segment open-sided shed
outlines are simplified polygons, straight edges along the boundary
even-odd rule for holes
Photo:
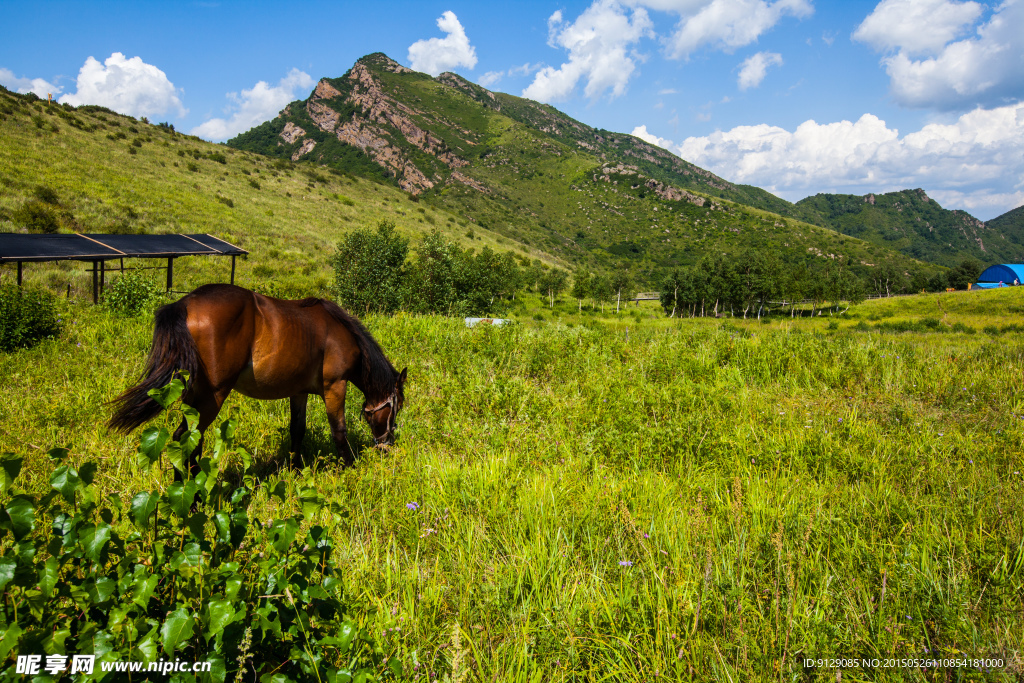
[[[123,271],[123,258],[166,259],[167,291],[172,289],[174,259],[182,256],[203,255],[232,256],[231,283],[234,281],[236,256],[249,253],[230,243],[207,234],[122,235],[100,234],[36,234],[0,233],[0,263],[17,263],[17,283],[22,284],[23,263],[30,262],[72,260],[93,262],[93,300],[97,303],[103,287],[107,261],[119,260]]]
[[[971,285],[971,289],[988,289],[1001,287],[1018,285],[1024,281],[1024,264],[998,264],[989,267],[979,275],[978,282]]]

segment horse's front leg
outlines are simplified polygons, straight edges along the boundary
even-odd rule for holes
[[[342,459],[345,466],[350,466],[354,464],[354,455],[348,441],[344,407],[347,382],[343,380],[338,380],[325,387],[324,396],[326,411],[333,438],[338,454]]]
[[[189,456],[187,464],[190,478],[194,478],[199,472],[199,459],[203,451],[205,430],[211,425],[218,415],[224,401],[232,389],[227,388],[216,391],[208,391],[204,393],[195,392],[190,396],[184,397],[183,402],[195,408],[199,414],[199,419],[196,427],[200,434],[200,438],[195,448]],[[178,442],[188,429],[187,422],[184,418],[174,433],[173,439]],[[183,473],[176,468],[174,469],[175,481],[183,481]]]
[[[292,454],[292,467],[299,470],[303,466],[302,451],[302,444],[306,429],[306,418],[308,394],[303,394],[290,398],[290,450]]]

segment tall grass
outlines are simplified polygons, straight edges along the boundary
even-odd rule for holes
[[[343,470],[333,454],[324,410],[311,408],[306,450],[321,452],[301,474],[286,469],[287,404],[231,397],[224,410],[238,412],[238,441],[261,462],[269,491],[278,479],[302,478],[345,512],[322,518],[336,542],[355,617],[404,663],[409,679],[492,680],[794,680],[836,674],[804,667],[804,658],[1002,657],[1007,668],[973,675],[1004,681],[1020,675],[1024,608],[1023,402],[1014,395],[1024,369],[1024,347],[1018,335],[854,332],[848,322],[832,333],[821,319],[768,324],[680,319],[633,325],[545,325],[466,329],[460,320],[402,315],[366,321],[397,367],[410,366],[398,446],[384,453],[366,449],[353,469]],[[45,448],[66,446],[72,458],[104,461],[97,477],[110,496],[154,486],[150,476],[133,468],[134,439],[105,433],[101,405],[134,380],[148,348],[149,321],[114,318],[99,308],[74,305],[67,333],[34,349],[0,356],[0,442],[26,457],[26,482],[45,489]],[[919,668],[843,672],[847,680],[946,680],[947,671]],[[357,446],[371,444],[354,391],[348,417]],[[300,501],[267,497],[255,502],[268,518]],[[989,321],[1011,322],[992,301],[975,299]],[[877,310],[868,304],[850,311],[864,317]],[[916,315],[916,302],[893,313]]]

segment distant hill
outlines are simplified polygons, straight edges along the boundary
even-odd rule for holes
[[[1019,243],[1024,243],[1022,236],[1024,233],[1024,205],[1022,205],[986,222],[986,227],[999,232]],[[1018,260],[1013,262],[1019,263],[1023,261]]]
[[[887,246],[871,244],[797,219],[806,212],[814,221],[821,217],[759,189],[730,182],[635,137],[588,127],[547,105],[489,90],[448,72],[435,78],[410,70],[378,52],[358,60],[342,77],[321,79],[307,99],[291,103],[275,118],[227,142],[228,146],[273,157],[313,163],[389,182],[419,199],[565,262],[606,270],[629,266],[642,281],[657,282],[662,272],[679,265],[694,264],[705,255],[769,249],[777,251],[792,264],[846,256],[860,269],[889,259],[911,269],[911,260]]]
[[[1024,258],[1024,213],[1017,209],[986,223],[963,211],[944,209],[921,189],[874,195],[818,194],[799,201],[795,205],[804,219],[880,246],[896,250],[910,257],[951,267],[959,263],[964,257],[973,256],[984,263],[1019,262]]]

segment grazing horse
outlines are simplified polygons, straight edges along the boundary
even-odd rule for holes
[[[291,411],[290,430],[293,466],[301,466],[300,446],[305,433],[307,397],[311,393],[323,397],[334,443],[346,466],[354,463],[354,455],[347,439],[344,408],[347,383],[351,382],[364,393],[363,415],[371,429],[376,446],[390,446],[394,440],[397,415],[404,403],[405,368],[399,374],[371,335],[358,320],[332,302],[312,297],[297,301],[275,299],[233,285],[213,284],[198,288],[175,303],[161,307],[156,313],[152,347],[142,379],[111,402],[117,407],[107,426],[126,434],[159,414],[162,407],[148,395],[149,390],[166,385],[180,370],[190,373],[182,401],[198,410],[200,435],[214,420],[232,389],[250,397],[266,400],[289,398]],[[195,474],[202,447],[202,439],[190,458],[190,470]],[[178,440],[188,427],[183,422],[173,437]]]

